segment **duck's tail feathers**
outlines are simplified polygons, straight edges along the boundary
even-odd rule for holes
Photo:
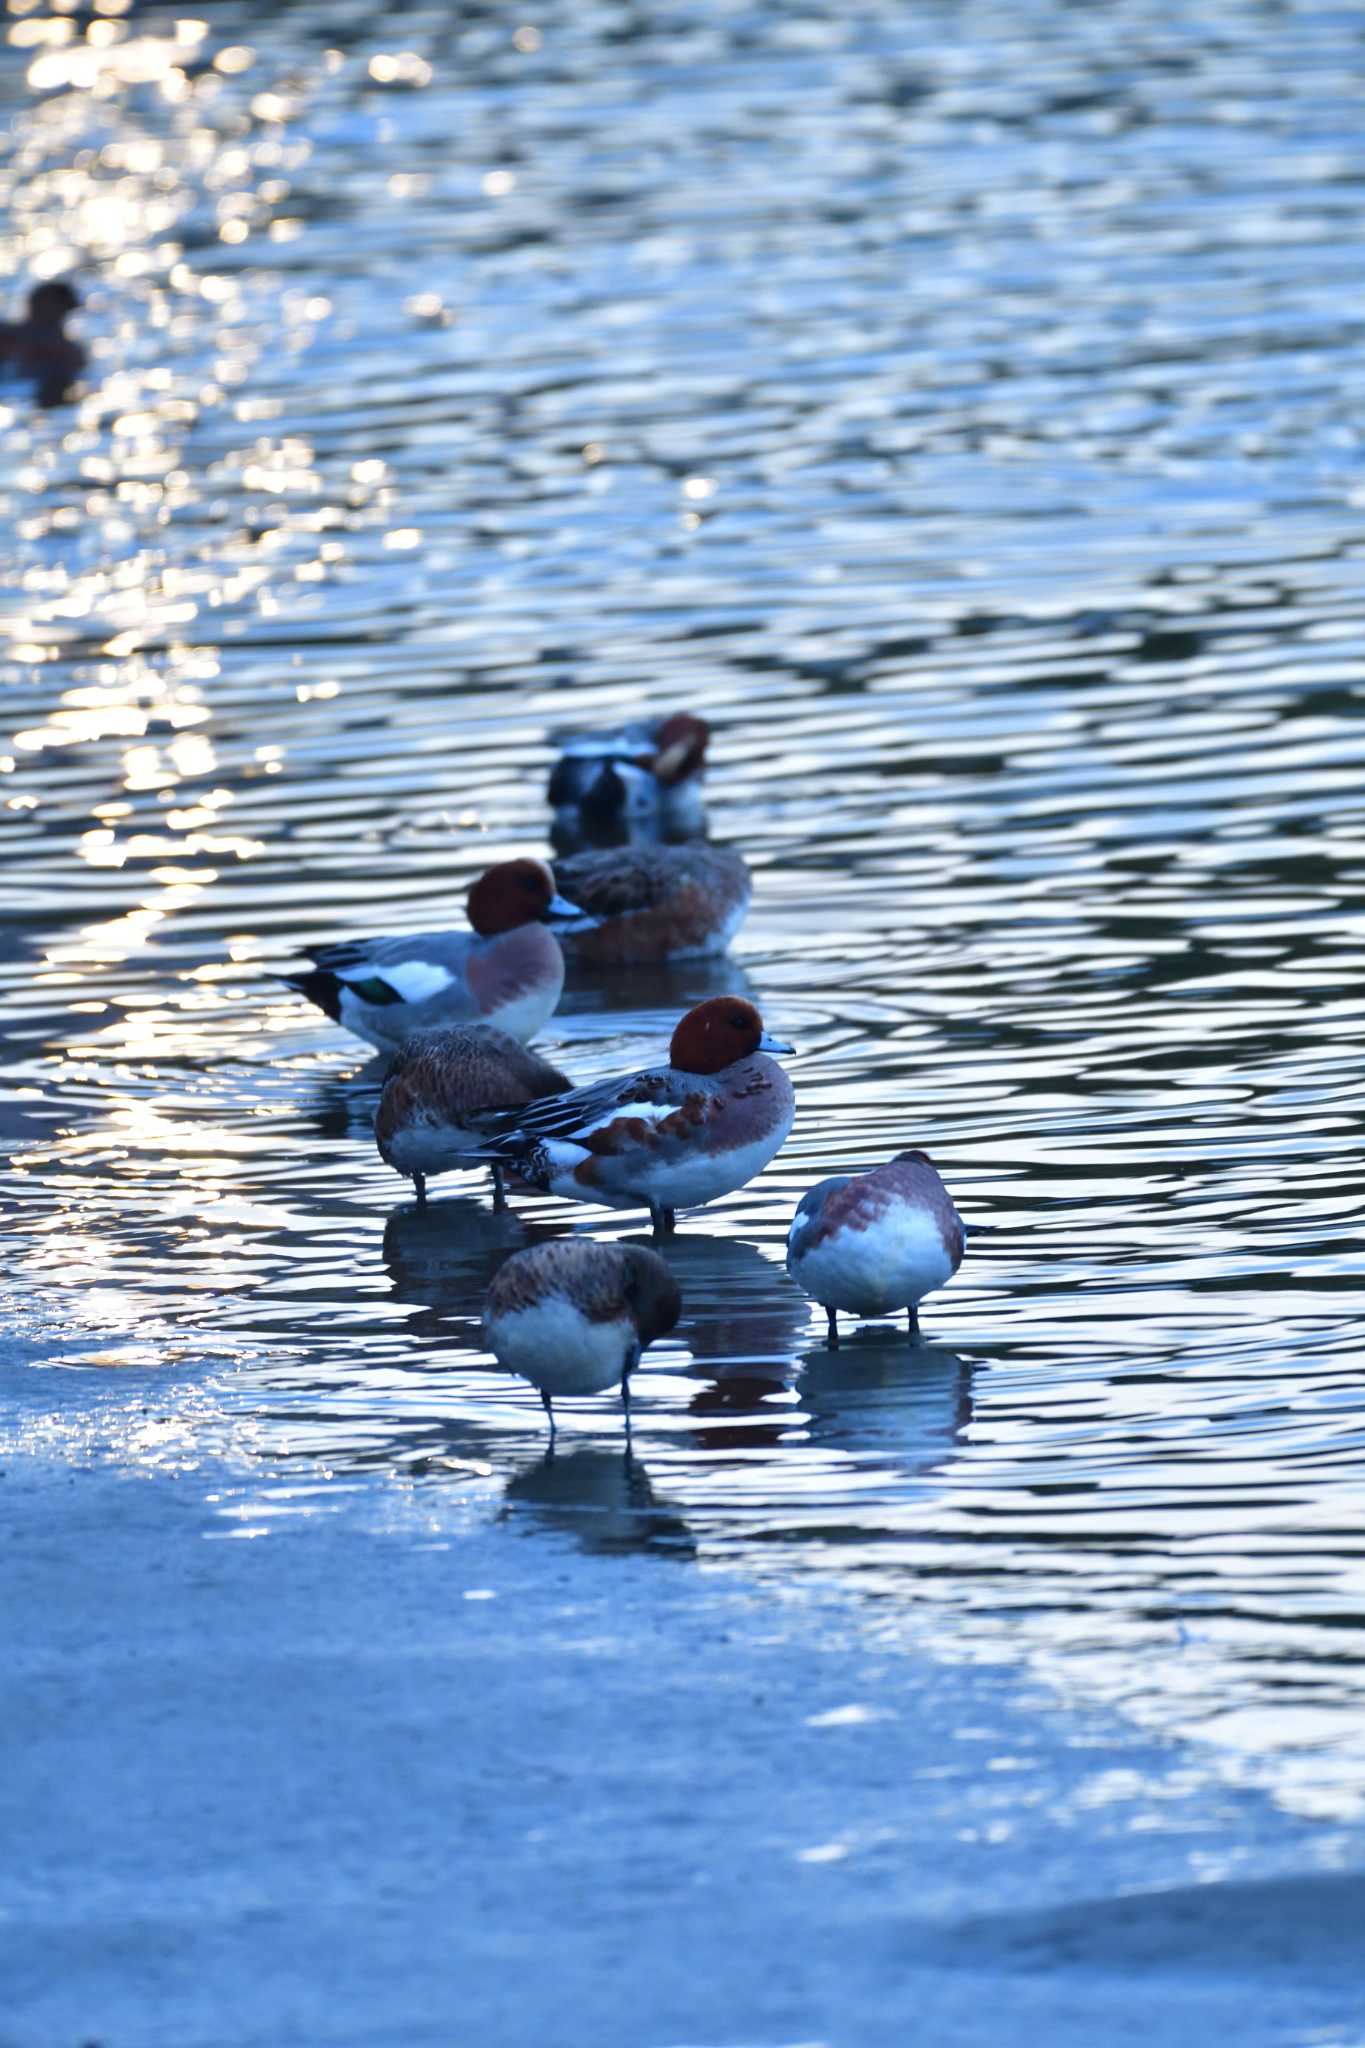
[[[465,1147],[465,1157],[470,1161],[503,1166],[515,1172],[521,1180],[532,1187],[547,1188],[550,1169],[544,1147],[531,1136],[515,1127],[511,1113],[495,1113],[485,1116],[471,1116],[466,1127],[472,1134],[478,1132],[478,1141]],[[507,1129],[498,1130],[499,1117]]]
[[[334,1021],[340,1022],[340,1003],[342,984],[337,975],[325,969],[316,969],[279,977],[284,984],[294,989],[319,1008]]]

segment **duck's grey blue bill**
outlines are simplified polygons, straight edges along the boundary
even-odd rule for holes
[[[761,1035],[758,1049],[767,1053],[786,1054],[794,1054],[795,1048],[792,1044],[775,1038],[765,1030]]]
[[[552,898],[543,915],[543,921],[565,930],[583,930],[595,927],[601,921],[557,893]]]

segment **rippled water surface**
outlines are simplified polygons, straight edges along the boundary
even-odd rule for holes
[[[92,374],[78,405],[43,415],[12,385],[4,402],[3,1037],[17,1083],[5,1107],[8,1310],[34,1360],[6,1432],[154,1464],[212,1448],[238,1460],[223,1512],[252,1529],[392,1484],[573,1527],[591,1545],[651,1543],[773,1574],[840,1573],[954,1653],[1034,1659],[1060,1684],[1211,1739],[1311,1811],[1350,1814],[1365,1800],[1365,1426],[1362,1421],[1360,1068],[1365,928],[1364,21],[1350,10],[1217,4],[1186,22],[1164,6],[549,5],[528,11],[348,5],[15,15],[2,65],[12,295],[34,274],[79,269]],[[481,1290],[506,1249],[550,1230],[631,1231],[634,1219],[538,1201],[494,1219],[474,1182],[448,1181],[424,1216],[373,1152],[364,1052],[271,979],[306,939],[457,921],[465,884],[491,857],[544,845],[549,734],[646,702],[712,718],[711,828],[752,858],[756,898],[732,964],[571,985],[544,1046],[581,1079],[653,1058],[694,994],[741,985],[796,1045],[797,1130],[760,1181],[684,1225],[674,1253],[688,1312],[639,1378],[638,1464],[625,1468],[612,1403],[583,1404],[547,1468],[538,1400],[478,1350]],[[978,1235],[958,1281],[925,1310],[925,1347],[869,1324],[836,1356],[781,1264],[786,1221],[805,1186],[914,1142],[933,1153]]]

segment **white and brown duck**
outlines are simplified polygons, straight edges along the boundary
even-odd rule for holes
[[[418,1205],[425,1204],[427,1179],[432,1175],[489,1163],[477,1156],[481,1137],[473,1121],[494,1112],[519,1110],[539,1099],[571,1090],[570,1079],[507,1032],[484,1025],[469,1025],[416,1033],[405,1042],[386,1078],[375,1118],[375,1139],[383,1161],[413,1181]],[[505,1207],[502,1164],[492,1161],[496,1209]]]
[[[830,1177],[811,1188],[799,1205],[788,1236],[787,1266],[795,1282],[827,1312],[829,1346],[838,1347],[838,1310],[864,1317],[882,1317],[905,1309],[911,1337],[918,1333],[918,1304],[930,1292],[944,1285],[957,1271],[964,1253],[966,1229],[937,1171],[923,1150],[912,1149],[863,1174]]]

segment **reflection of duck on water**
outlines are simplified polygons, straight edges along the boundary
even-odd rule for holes
[[[300,1105],[300,1113],[316,1132],[330,1139],[359,1140],[372,1144],[374,1119],[389,1062],[387,1055],[378,1055],[343,1073],[331,1075],[319,1081]]]
[[[690,1349],[689,1376],[704,1381],[687,1404],[691,1415],[716,1419],[696,1435],[703,1448],[736,1450],[778,1443],[793,1423],[792,1409],[778,1403],[788,1390],[802,1352],[808,1318],[804,1301],[782,1268],[749,1242],[689,1235],[673,1240],[668,1254],[688,1308],[680,1333]]]
[[[568,961],[560,1017],[604,1010],[618,1017],[638,1012],[641,1029],[653,1034],[670,1030],[679,1012],[715,995],[733,995],[756,1002],[756,987],[741,967],[722,955],[667,962],[646,962],[616,969]]]
[[[585,1444],[563,1451],[550,1451],[518,1470],[506,1487],[504,1514],[528,1508],[548,1526],[566,1531],[589,1552],[604,1553],[662,1547],[679,1554],[691,1554],[696,1547],[680,1514],[658,1500],[645,1468],[632,1453]]]
[[[385,1225],[382,1254],[395,1298],[418,1308],[407,1324],[411,1334],[425,1341],[482,1349],[481,1316],[485,1290],[504,1261],[528,1242],[528,1231],[513,1211],[493,1212],[476,1198],[464,1196],[418,1206],[407,1205],[392,1214]]]
[[[809,1352],[796,1389],[807,1418],[805,1438],[860,1458],[874,1452],[878,1459],[914,1473],[931,1472],[949,1457],[972,1419],[971,1365],[953,1352],[930,1343],[907,1348],[903,1334],[867,1330],[835,1354],[823,1347]]]
[[[782,1384],[789,1381],[802,1355],[807,1333],[809,1308],[779,1263],[766,1257],[753,1243],[716,1236],[679,1236],[669,1246],[669,1258],[688,1309],[680,1332],[691,1353],[691,1374],[718,1380],[739,1378]]]

